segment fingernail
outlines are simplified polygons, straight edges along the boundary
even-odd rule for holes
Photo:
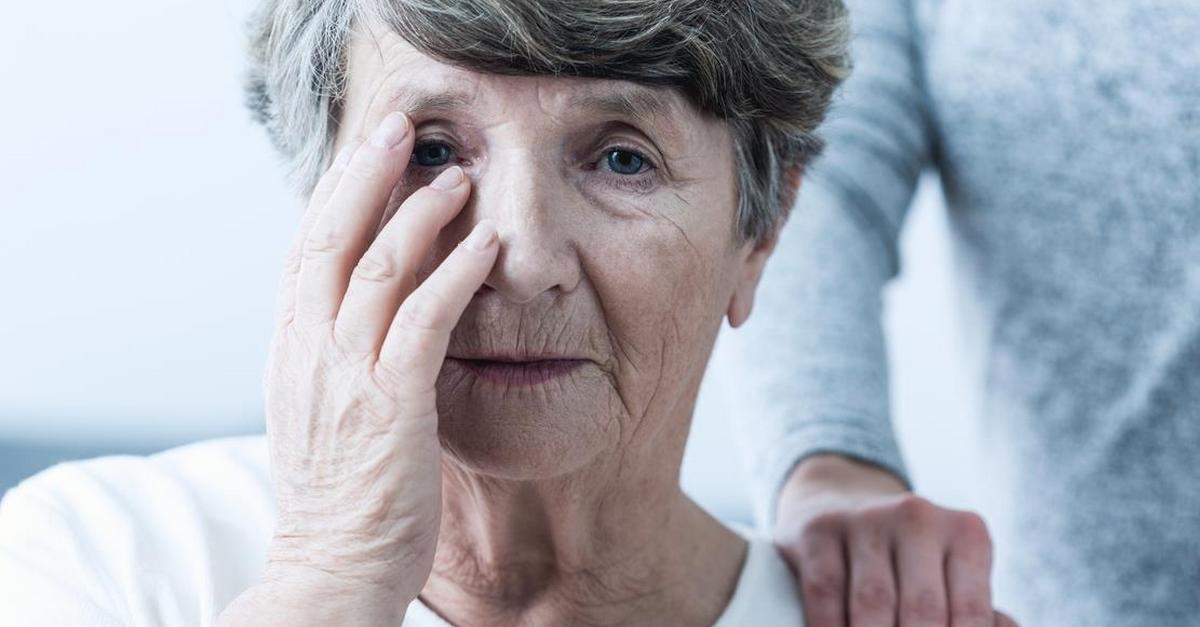
[[[353,144],[348,144],[339,150],[333,163],[333,167],[345,167],[349,163],[353,153]]]
[[[483,251],[492,245],[497,236],[496,230],[493,224],[489,221],[484,220],[477,224],[469,235],[464,241],[464,245],[473,250],[478,251]]]
[[[453,166],[441,172],[429,185],[436,189],[445,191],[456,188],[463,180],[463,172],[461,167],[457,166]]]
[[[391,112],[384,119],[372,135],[370,140],[373,145],[380,148],[391,149],[398,145],[408,134],[409,126],[406,116],[398,112]]]

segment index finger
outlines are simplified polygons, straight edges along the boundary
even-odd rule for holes
[[[281,326],[290,323],[294,315],[296,295],[296,286],[301,264],[303,244],[321,211],[328,202],[340,180],[346,166],[362,139],[355,136],[338,153],[311,193],[297,230],[293,236],[285,257],[284,268],[277,296],[276,322]]]
[[[370,243],[397,183],[408,167],[414,141],[412,124],[403,112],[394,111],[387,114],[371,134],[370,139],[359,146],[347,165],[327,204],[327,208],[321,212],[303,244],[301,265],[296,290],[296,323],[305,327],[330,324],[334,321],[349,283],[351,272]]]

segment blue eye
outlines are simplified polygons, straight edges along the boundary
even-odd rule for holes
[[[426,167],[435,167],[444,165],[450,161],[453,152],[450,146],[444,143],[438,142],[430,142],[416,145],[413,152],[413,160],[419,165]]]
[[[648,162],[642,155],[632,151],[618,148],[610,150],[607,154],[607,165],[613,172],[624,175],[633,175],[642,172],[644,167],[650,166]]]

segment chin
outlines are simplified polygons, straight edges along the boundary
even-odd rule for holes
[[[577,471],[615,447],[620,431],[617,417],[610,406],[611,384],[595,365],[587,365],[557,377],[517,377],[513,380],[479,374],[452,360],[448,360],[438,379],[437,390],[440,440],[445,451],[452,461],[470,472],[502,479],[528,481],[556,478]]]

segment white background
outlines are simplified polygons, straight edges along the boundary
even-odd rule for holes
[[[0,143],[0,442],[9,444],[86,444],[115,447],[139,447],[262,429],[260,383],[283,252],[299,218],[300,202],[289,195],[276,157],[242,105],[241,23],[250,0],[127,0],[123,2],[10,3],[0,24]],[[960,370],[943,211],[935,187],[925,182],[903,242],[904,273],[887,294],[895,415],[902,444],[920,491],[945,504],[969,509],[984,506],[973,490],[978,476],[971,394]],[[726,517],[749,519],[740,460],[718,393],[705,386],[684,471],[684,486],[707,506]],[[709,376],[724,368],[719,342]]]

